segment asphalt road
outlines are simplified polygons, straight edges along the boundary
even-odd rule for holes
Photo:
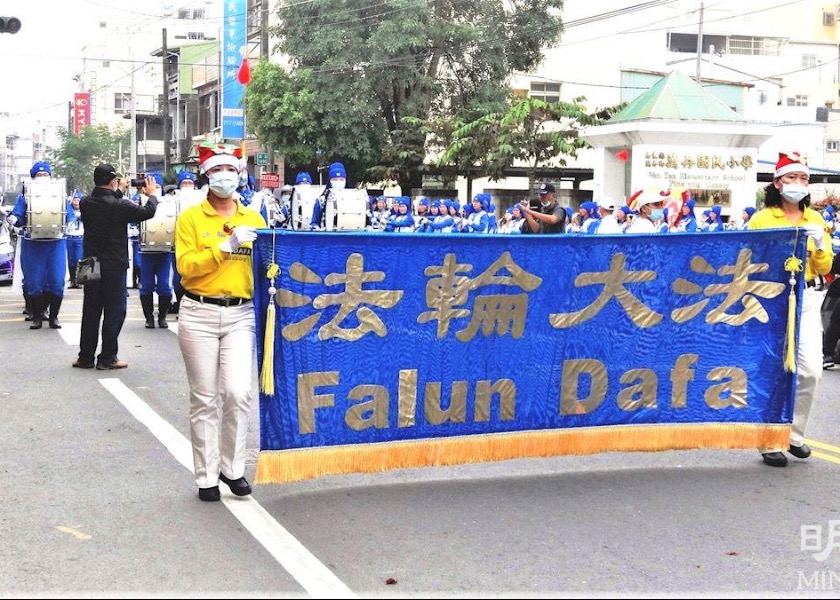
[[[693,451],[609,454],[329,477],[295,484],[257,486],[252,497],[237,499],[224,490],[222,503],[200,503],[190,471],[187,384],[174,331],[145,330],[136,290],[131,290],[128,319],[122,333],[120,357],[131,363],[127,370],[110,372],[70,368],[77,352],[82,291],[68,289],[61,318],[64,329],[30,331],[21,314],[22,299],[7,286],[0,289],[0,451],[2,455],[0,592],[3,596],[192,597],[400,597],[713,596],[840,597],[840,412],[840,370],[826,372],[808,430],[815,456],[780,469],[765,467],[755,451]],[[252,477],[257,451],[258,411],[254,408],[247,476]]]

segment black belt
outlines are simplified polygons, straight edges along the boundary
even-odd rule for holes
[[[202,296],[186,291],[185,296],[198,302],[226,307],[237,306],[251,301],[252,300],[247,298],[227,297],[214,297]]]
[[[816,280],[805,281],[806,286],[810,288],[815,288],[817,284],[816,281]]]

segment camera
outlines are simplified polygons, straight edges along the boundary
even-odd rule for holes
[[[130,182],[130,187],[144,187],[146,184],[146,174],[138,174],[136,178],[132,178]]]

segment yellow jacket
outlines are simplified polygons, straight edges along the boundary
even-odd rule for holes
[[[230,235],[224,231],[224,223],[231,223],[234,227],[244,225],[260,228],[267,226],[260,214],[237,203],[237,212],[229,217],[220,216],[206,199],[198,205],[192,206],[179,214],[176,226],[176,264],[184,288],[192,293],[203,296],[253,298],[252,248],[250,243],[242,246],[236,253],[228,253],[219,249],[219,244]]]
[[[747,229],[762,229],[796,227],[801,227],[807,224],[817,224],[824,228],[824,250],[816,250],[813,240],[809,238],[807,242],[807,259],[805,267],[805,281],[813,281],[818,275],[824,275],[830,272],[833,260],[833,254],[830,235],[825,228],[826,224],[824,218],[813,209],[806,207],[799,223],[791,223],[782,209],[778,207],[769,207],[756,212],[750,220]]]

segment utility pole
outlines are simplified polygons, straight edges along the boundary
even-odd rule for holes
[[[703,30],[704,8],[704,4],[701,0],[700,4],[699,15],[699,22],[697,40],[697,58],[696,79],[697,85],[702,85],[701,80],[701,66],[703,47]]]
[[[260,56],[262,61],[268,61],[269,55],[269,34],[268,30],[269,16],[269,7],[268,9],[269,0],[262,0],[260,20],[261,36],[261,49]],[[268,172],[275,173],[275,162],[274,149],[269,144],[266,148],[268,155]]]
[[[129,51],[131,59],[131,119],[131,137],[130,160],[129,171],[134,178],[137,174],[137,125],[135,75],[137,68],[134,62],[133,46]]]
[[[168,63],[167,32],[167,28],[162,28],[162,35],[163,78],[163,104],[161,108],[161,112],[163,125],[163,135],[164,157],[163,175],[166,176],[170,168],[170,151],[169,100],[168,78],[169,74]]]

